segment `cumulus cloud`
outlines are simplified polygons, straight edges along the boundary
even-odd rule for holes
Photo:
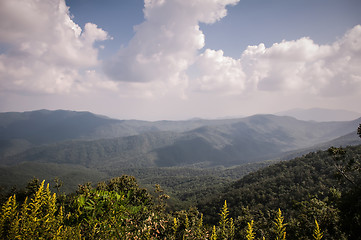
[[[257,46],[249,46],[241,55],[240,59],[234,59],[223,55],[221,50],[218,51],[207,49],[197,58],[192,68],[196,74],[193,74],[193,90],[221,94],[250,94],[258,91],[271,92],[282,92],[290,94],[295,92],[300,93],[318,95],[329,97],[334,96],[343,96],[353,94],[360,93],[361,89],[361,42],[361,26],[357,25],[346,33],[342,38],[329,45],[318,45],[311,39],[307,37],[292,41],[284,41],[274,44],[268,48],[262,43]]]
[[[298,40],[277,42],[268,48],[262,43],[257,46],[250,46],[236,59],[224,55],[222,50],[202,49],[205,45],[205,37],[199,26],[200,22],[211,24],[227,15],[226,5],[235,4],[240,0],[198,0],[194,1],[172,0],[145,0],[144,10],[145,22],[135,27],[135,35],[126,48],[121,48],[116,56],[104,64],[105,71],[109,77],[115,81],[126,83],[134,89],[148,89],[147,96],[155,96],[159,93],[164,94],[174,88],[180,89],[181,94],[185,99],[187,94],[203,92],[221,95],[240,95],[258,91],[267,92],[302,92],[309,94],[327,96],[343,95],[360,92],[361,65],[360,56],[360,42],[361,26],[356,26],[350,30],[340,39],[329,45],[319,45],[307,36]]]
[[[223,17],[227,14],[226,5],[237,3],[240,0],[196,0],[192,1],[176,0],[145,0],[145,4],[144,11],[145,21],[141,24],[135,27],[135,36],[130,42],[127,48],[121,49],[115,58],[105,63],[105,69],[108,75],[114,80],[128,82],[149,82],[160,81],[169,83],[173,86],[182,85],[188,80],[188,76],[185,71],[195,62],[199,50],[203,48],[205,43],[205,37],[199,27],[199,22],[208,23],[213,23]]]
[[[40,1],[32,0],[2,0],[0,3],[0,42],[4,47],[5,51],[0,54],[0,80],[1,90],[20,91],[26,90],[31,92],[46,93],[51,93],[68,92],[72,89],[81,87],[80,81],[85,81],[83,77],[83,70],[97,66],[99,62],[97,58],[98,54],[98,49],[93,46],[95,41],[102,41],[109,38],[108,34],[96,25],[88,22],[83,29],[72,21],[68,8],[63,0]]]
[[[241,94],[246,88],[246,83],[247,81],[245,73],[243,72],[241,63],[239,59],[235,59],[225,56],[222,50],[215,51],[215,50],[206,49],[204,53],[199,56],[194,66],[196,70],[195,79],[193,80],[194,90],[204,92],[209,92],[225,94]]]
[[[361,25],[356,26],[345,33],[343,37],[329,45],[319,45],[308,37],[292,41],[283,41],[268,47],[261,43],[256,46],[250,46],[237,58],[226,57],[222,50],[204,49],[206,37],[199,27],[200,23],[212,24],[227,15],[226,6],[236,4],[240,0],[145,0],[143,9],[145,21],[134,28],[134,36],[126,47],[121,48],[114,58],[104,61],[103,65],[106,75],[113,81],[107,81],[105,76],[96,70],[100,63],[98,56],[98,48],[94,47],[94,42],[109,39],[108,34],[94,24],[88,23],[82,28],[73,22],[64,0],[39,1],[35,0],[1,0],[0,5],[0,44],[3,51],[0,55],[0,91],[27,91],[39,93],[60,93],[100,88],[113,91],[124,97],[141,96],[147,98],[155,98],[161,96],[176,96],[186,100],[189,94],[193,96],[201,92],[219,96],[230,95],[241,95],[257,93],[302,93],[323,96],[343,96],[351,94],[360,94],[361,90]]]
[[[268,48],[261,44],[257,46],[249,46],[243,53],[240,59],[247,75],[247,78],[253,80],[254,89],[264,91],[300,91],[327,96],[340,96],[355,93],[359,93],[361,89],[361,56],[361,26],[357,25],[346,33],[342,38],[330,45],[319,45],[315,43],[309,38],[304,38],[294,41],[284,41],[274,44]]]

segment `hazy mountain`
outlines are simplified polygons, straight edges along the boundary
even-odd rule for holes
[[[282,112],[277,113],[274,115],[283,116],[290,116],[296,118],[300,120],[311,121],[325,122],[326,121],[349,121],[361,117],[361,113],[351,111],[343,110],[324,109],[320,108],[312,108],[310,109],[294,109]]]
[[[279,155],[279,159],[284,160],[288,160],[307,154],[311,152],[316,152],[320,150],[326,150],[332,146],[337,147],[341,147],[354,146],[361,145],[361,138],[357,135],[356,131],[350,133],[345,135],[323,143],[317,144],[311,147],[303,148],[287,152],[280,156]]]
[[[98,115],[88,112],[81,112],[61,110],[52,111],[48,110],[38,110],[27,112],[12,112],[0,113],[0,141],[19,139],[25,140],[33,144],[51,143],[60,141],[77,139],[90,140],[105,138],[123,137],[128,136],[137,135],[141,133],[159,131],[168,131],[181,132],[193,129],[206,125],[215,125],[226,122],[234,122],[234,119],[226,120],[210,120],[196,119],[185,121],[161,121],[153,122],[137,120],[122,120],[112,119],[104,116]]]
[[[230,166],[260,161],[277,157],[288,151],[310,147],[340,137],[356,130],[360,120],[341,122],[322,122],[324,123],[302,121],[289,117],[283,117],[271,115],[258,115],[246,118],[227,120],[204,120],[147,122],[137,121],[122,121],[103,118],[93,115],[87,115],[92,119],[96,119],[96,124],[91,125],[84,123],[90,132],[94,128],[93,133],[107,126],[114,128],[122,129],[118,126],[126,126],[134,131],[137,135],[123,137],[83,141],[75,140],[34,147],[20,153],[6,156],[0,159],[2,164],[17,164],[25,161],[75,164],[102,169],[116,169],[128,167],[159,167],[182,166],[199,166],[204,167],[221,165]],[[83,136],[83,128],[74,130],[77,134],[67,136]],[[52,132],[46,132],[45,137],[59,133],[59,128]],[[103,124],[102,121],[114,121],[115,123]],[[68,117],[69,125],[73,130],[74,127]],[[76,122],[80,124],[79,118],[75,118]],[[159,131],[166,129],[175,131]],[[65,126],[62,131],[67,132]],[[41,133],[37,136],[41,139]],[[187,130],[182,132],[182,128]]]
[[[95,137],[97,129],[103,126],[118,123],[120,121],[93,114],[89,112],[81,112],[58,110],[57,111],[41,110],[37,111],[26,112],[20,113],[16,112],[0,113],[0,140],[5,140],[22,139],[34,144],[38,144],[49,143],[73,139],[77,139]]]
[[[214,126],[205,126],[185,133],[172,144],[156,150],[157,156],[155,163],[160,166],[170,166],[186,164],[197,164],[222,165],[229,166],[275,158],[282,155],[282,153],[292,150],[309,147],[335,139],[351,132],[356,132],[360,119],[348,122],[327,122],[323,123],[300,121],[290,117],[281,117],[270,115],[257,115],[250,117],[240,119],[235,123],[230,123]],[[342,141],[338,142],[342,145]]]
[[[257,115],[245,118],[212,120],[196,119],[185,121],[162,121],[152,122],[133,120],[116,120],[86,112],[56,111],[41,110],[23,113],[0,113],[0,185],[9,188],[13,185],[23,185],[34,176],[51,181],[56,175],[68,185],[68,190],[76,188],[76,184],[90,181],[94,182],[124,173],[139,176],[145,184],[155,183],[149,179],[150,169],[159,177],[159,172],[170,171],[174,181],[165,187],[173,188],[176,181],[184,181],[184,173],[190,173],[189,169],[219,172],[219,176],[228,175],[232,170],[232,175],[240,177],[241,175],[263,166],[269,165],[271,161],[260,163],[264,160],[289,158],[332,146],[341,146],[361,144],[355,132],[361,120],[338,122],[323,122],[301,121],[294,118],[269,115]],[[202,179],[214,179],[215,173],[203,173]],[[194,181],[199,181],[197,172],[196,176],[189,176],[190,185]],[[161,179],[163,184],[170,181],[168,175]],[[220,185],[229,180],[225,178],[217,180]],[[221,166],[232,167],[228,170]],[[210,170],[215,168],[224,170]],[[182,185],[185,189],[189,185]],[[175,180],[174,174],[178,174]]]
[[[211,121],[198,119],[186,121],[165,121],[151,122],[136,120],[119,120],[113,119],[87,112],[82,112],[59,110],[54,111],[44,110],[24,112],[12,112],[0,113],[0,157],[12,155],[41,144],[47,144],[69,140],[91,140],[121,137],[132,136],[147,132],[168,131],[180,132],[190,130],[208,124],[218,124],[219,121]]]

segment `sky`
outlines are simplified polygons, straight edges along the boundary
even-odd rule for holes
[[[244,116],[262,113],[275,113],[296,108],[315,108],[342,109],[361,112],[361,0],[304,0],[300,1],[278,0],[150,0],[0,0],[0,112],[17,111],[29,111],[38,109],[88,111],[120,119],[165,120],[181,120],[193,118],[214,118]]]

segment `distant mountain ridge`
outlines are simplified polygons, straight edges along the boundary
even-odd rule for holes
[[[116,120],[86,112],[78,112],[58,110],[54,111],[41,110],[32,112],[20,113],[0,113],[0,164],[17,164],[23,162],[48,162],[60,164],[76,164],[88,167],[102,168],[147,167],[196,166],[206,167],[213,166],[230,166],[276,158],[286,152],[309,147],[336,139],[356,130],[361,119],[342,122],[313,122],[301,121],[291,117],[284,117],[272,115],[257,115],[239,119],[207,120],[197,119],[186,121],[162,121],[152,122],[133,120]]]
[[[98,127],[119,122],[119,120],[110,119],[88,112],[80,112],[60,110],[53,111],[45,110],[39,110],[37,111],[33,111],[20,113],[16,112],[0,113],[0,140],[19,139],[23,139],[35,144],[49,143],[74,139],[91,138]]]
[[[275,115],[280,116],[290,116],[300,120],[309,121],[325,122],[334,121],[348,121],[356,119],[361,117],[361,113],[351,111],[343,110],[337,109],[339,110],[330,109],[316,108],[306,109],[302,109],[298,108],[300,109],[293,109],[281,112],[275,113]]]
[[[122,120],[114,119],[88,112],[83,112],[63,110],[37,110],[26,112],[10,112],[0,113],[0,140],[24,139],[34,144],[42,144],[75,139],[90,140],[130,136],[136,135],[147,132],[158,131],[166,131],[183,132],[207,125],[215,125],[226,122],[235,122],[235,119],[223,120],[213,120],[195,119],[184,121],[168,121],[166,120],[153,122],[138,120]]]

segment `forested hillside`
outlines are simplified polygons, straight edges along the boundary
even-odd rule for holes
[[[115,169],[137,167],[159,167],[188,166],[207,167],[224,166],[228,167],[248,163],[278,158],[287,152],[306,148],[329,141],[353,132],[360,120],[345,122],[326,122],[322,123],[301,121],[288,117],[281,117],[270,115],[257,115],[241,119],[219,120],[164,121],[156,122],[132,121],[113,120],[85,112],[53,111],[44,110],[20,114],[16,113],[3,113],[0,117],[0,135],[2,140],[0,144],[0,165],[12,165],[24,162],[36,162],[66,164],[72,164],[101,169]],[[107,135],[108,131],[113,133]]]
[[[303,239],[306,232],[309,236],[313,232],[310,227],[315,218],[323,226],[325,239],[342,239],[344,229],[358,229],[354,226],[360,226],[361,204],[359,197],[361,178],[361,145],[354,147],[346,147],[345,152],[336,148],[331,148],[327,151],[312,152],[301,157],[276,164],[247,175],[223,189],[217,194],[210,195],[209,200],[199,203],[198,207],[200,211],[208,213],[209,221],[216,222],[218,217],[217,212],[219,206],[226,199],[230,210],[230,215],[241,222],[251,218],[255,220],[256,225],[265,227],[265,220],[271,217],[273,210],[280,208],[285,210],[285,217],[289,222],[289,239]]]
[[[61,180],[53,187],[58,194],[52,194],[50,188],[35,179],[29,183],[25,190],[16,192],[3,203],[0,221],[0,231],[2,238],[8,239],[17,238],[53,238],[92,239],[96,238],[107,239],[111,238],[124,239],[255,239],[263,238],[268,239],[359,239],[361,207],[359,195],[361,179],[360,164],[361,146],[344,148],[331,148],[327,151],[313,153],[288,161],[279,163],[257,171],[212,192],[200,201],[193,203],[199,207],[175,211],[167,205],[168,195],[157,184],[154,192],[140,188],[134,177],[124,176],[96,184],[87,183],[79,186],[75,194],[61,194]],[[199,192],[199,196],[207,193]]]
[[[210,120],[194,119],[186,121],[165,121],[151,122],[132,120],[115,120],[87,112],[59,111],[42,110],[33,112],[17,113],[0,113],[0,120],[0,182],[0,186],[7,189],[14,187],[23,187],[32,176],[52,182],[55,176],[63,178],[66,192],[74,191],[79,182],[97,182],[124,174],[130,174],[136,176],[142,184],[161,182],[170,191],[177,192],[175,202],[181,199],[187,202],[196,197],[192,185],[204,192],[210,191],[206,185],[196,184],[206,179],[213,182],[214,186],[222,187],[229,182],[259,168],[281,160],[287,160],[309,152],[334,146],[361,145],[361,139],[357,137],[355,130],[360,120],[344,122],[326,122],[322,123],[301,121],[288,117],[279,117],[271,115],[257,115],[245,118]],[[186,190],[187,194],[179,194],[178,189]],[[184,175],[187,171],[194,174],[188,177]],[[174,181],[168,181],[169,176],[173,176]],[[45,145],[39,139],[48,140]],[[154,173],[150,178],[148,172]]]

